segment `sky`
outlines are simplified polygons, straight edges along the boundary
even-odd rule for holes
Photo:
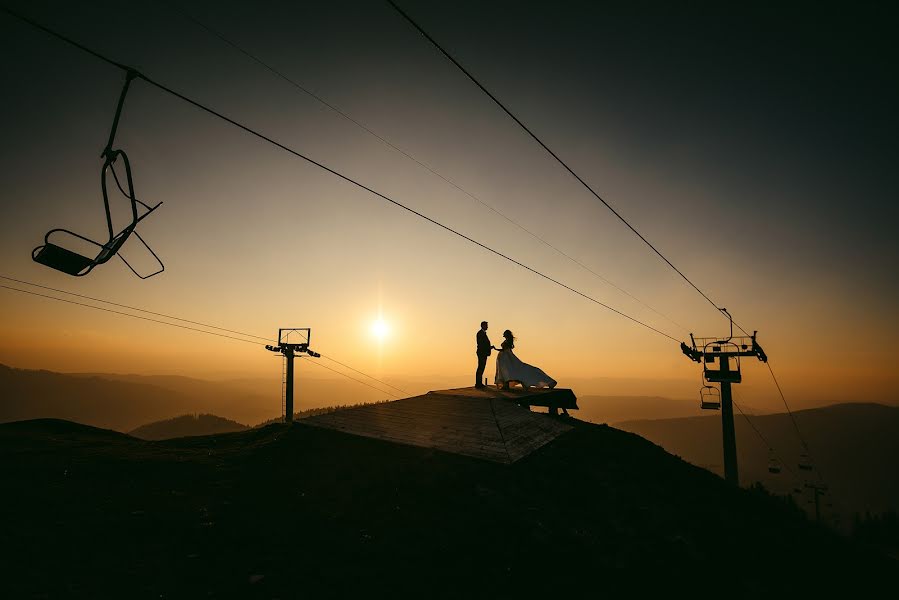
[[[406,2],[402,6],[642,234],[743,327],[757,334],[786,393],[800,407],[843,401],[899,402],[897,362],[886,346],[899,333],[896,216],[897,58],[886,7],[862,4],[724,7],[502,2]],[[312,327],[312,348],[390,382],[471,382],[477,325],[487,319],[496,345],[504,328],[514,331],[518,356],[581,393],[603,394],[605,380],[627,381],[636,396],[672,381],[672,396],[700,387],[699,366],[682,356],[677,343],[567,291],[140,81],[131,85],[115,143],[131,157],[137,196],[148,204],[165,203],[138,228],[167,266],[163,274],[142,282],[115,260],[78,279],[33,263],[29,254],[49,229],[62,226],[100,239],[105,228],[98,176],[123,73],[5,15],[0,15],[0,128],[0,275],[256,335],[273,336],[279,327]],[[728,322],[384,2],[250,3],[116,3],[12,2],[11,7],[163,83],[396,200],[676,338],[728,335]],[[204,378],[281,377],[279,360],[259,347],[0,289],[0,362],[20,368],[119,373],[174,373]],[[198,26],[185,13],[215,30],[465,190],[465,194]],[[766,368],[746,360],[741,395],[758,410],[776,410],[780,401]],[[624,294],[511,223],[508,217],[630,294]],[[150,264],[133,240],[122,251],[141,266]],[[371,333],[377,319],[389,329],[383,338]],[[303,365],[304,376],[332,375]]]

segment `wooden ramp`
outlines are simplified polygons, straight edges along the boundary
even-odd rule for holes
[[[557,398],[554,405],[576,408],[574,393],[569,390],[509,390],[461,388],[430,392],[424,395],[380,404],[348,408],[304,419],[301,423],[392,442],[430,448],[508,464],[513,463],[571,429],[565,422],[549,415],[530,412],[526,405],[548,406],[553,396]]]

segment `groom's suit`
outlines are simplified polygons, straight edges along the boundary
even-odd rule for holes
[[[476,337],[477,343],[477,349],[476,353],[478,358],[478,365],[476,373],[476,385],[483,385],[483,376],[486,365],[487,359],[491,353],[492,347],[491,343],[484,329],[480,329],[477,333]]]

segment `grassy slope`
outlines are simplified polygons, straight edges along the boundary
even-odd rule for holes
[[[575,430],[514,465],[507,466],[308,427],[277,425],[231,434],[153,442],[61,421],[43,420],[0,425],[0,470],[4,477],[3,514],[10,518],[3,532],[10,598],[40,592],[69,597],[205,597],[211,596],[291,597],[305,593],[384,595],[389,592],[454,597],[469,594],[531,595],[592,589],[591,597],[621,586],[639,594],[654,588],[681,589],[695,596],[713,595],[716,582],[726,578],[739,597],[801,590],[805,594],[881,584],[896,573],[895,562],[863,555],[835,536],[808,523],[780,501],[727,487],[718,477],[686,463],[637,436],[608,427],[577,422]]]

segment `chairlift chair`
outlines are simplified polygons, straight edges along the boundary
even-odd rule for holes
[[[803,452],[800,456],[798,464],[798,469],[805,471],[813,471],[813,465],[807,452]]]
[[[769,449],[768,468],[768,472],[772,474],[778,474],[782,472],[782,467],[773,450],[774,449]]]
[[[117,254],[133,273],[142,279],[146,279],[164,271],[164,264],[135,229],[138,223],[160,206],[162,201],[152,207],[137,199],[134,190],[131,166],[127,156],[123,150],[112,148],[123,105],[132,79],[138,75],[135,71],[129,71],[123,88],[121,92],[108,143],[101,155],[104,159],[101,175],[101,185],[108,230],[108,239],[101,243],[64,228],[51,229],[44,237],[44,243],[33,250],[32,255],[33,260],[67,274],[79,277],[87,275],[96,267],[107,262]],[[159,266],[154,272],[144,275],[137,272],[119,252],[121,248],[133,233],[155,259]],[[114,228],[110,206],[107,179],[110,171],[119,191],[131,202],[131,222],[117,233]],[[96,246],[100,249],[95,256],[85,256],[51,241],[51,237],[58,238],[61,233]],[[114,164],[121,157],[125,170],[127,191],[122,185],[115,170]]]
[[[703,386],[700,391],[700,395],[701,401],[700,408],[704,410],[720,410],[721,406],[721,400],[720,391],[715,386]]]

